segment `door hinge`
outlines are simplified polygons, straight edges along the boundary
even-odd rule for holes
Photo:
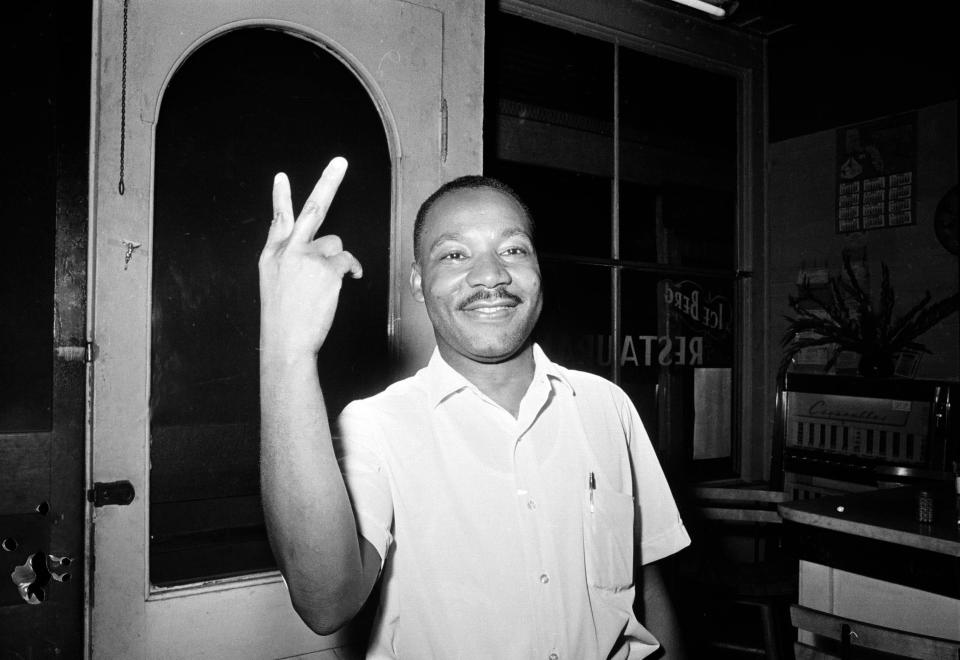
[[[442,97],[440,111],[441,118],[440,155],[441,162],[445,163],[447,158],[448,146],[448,107],[446,99]]]
[[[95,347],[92,341],[87,341],[82,345],[78,345],[56,346],[56,358],[69,362],[82,362],[86,364],[92,363],[95,358]]]
[[[123,506],[128,505],[135,499],[135,493],[133,485],[127,480],[104,483],[100,482],[94,483],[93,487],[87,491],[87,500],[93,503],[93,507],[100,507],[108,505],[116,505]]]

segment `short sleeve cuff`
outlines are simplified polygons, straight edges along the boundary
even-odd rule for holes
[[[643,540],[641,546],[641,564],[647,565],[673,554],[688,546],[692,542],[682,522],[678,520],[675,525],[655,537]]]
[[[376,550],[380,557],[380,569],[382,570],[387,555],[387,551],[393,540],[393,536],[383,524],[371,516],[363,513],[356,513],[356,520],[359,534],[371,544]]]

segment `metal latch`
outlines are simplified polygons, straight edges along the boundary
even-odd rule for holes
[[[107,505],[128,505],[135,499],[135,493],[133,485],[127,480],[104,483],[100,482],[95,483],[93,487],[87,491],[87,500],[93,503],[94,507],[101,507]]]

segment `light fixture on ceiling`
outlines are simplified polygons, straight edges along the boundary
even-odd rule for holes
[[[727,14],[727,10],[723,7],[704,0],[673,0],[673,2],[692,8],[699,10],[717,18],[724,18]]]

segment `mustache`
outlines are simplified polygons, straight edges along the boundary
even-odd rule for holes
[[[499,286],[493,289],[482,289],[475,292],[470,295],[460,303],[459,308],[461,310],[470,305],[479,302],[484,302],[505,300],[509,300],[519,305],[524,301],[518,296],[510,292],[503,286]]]

